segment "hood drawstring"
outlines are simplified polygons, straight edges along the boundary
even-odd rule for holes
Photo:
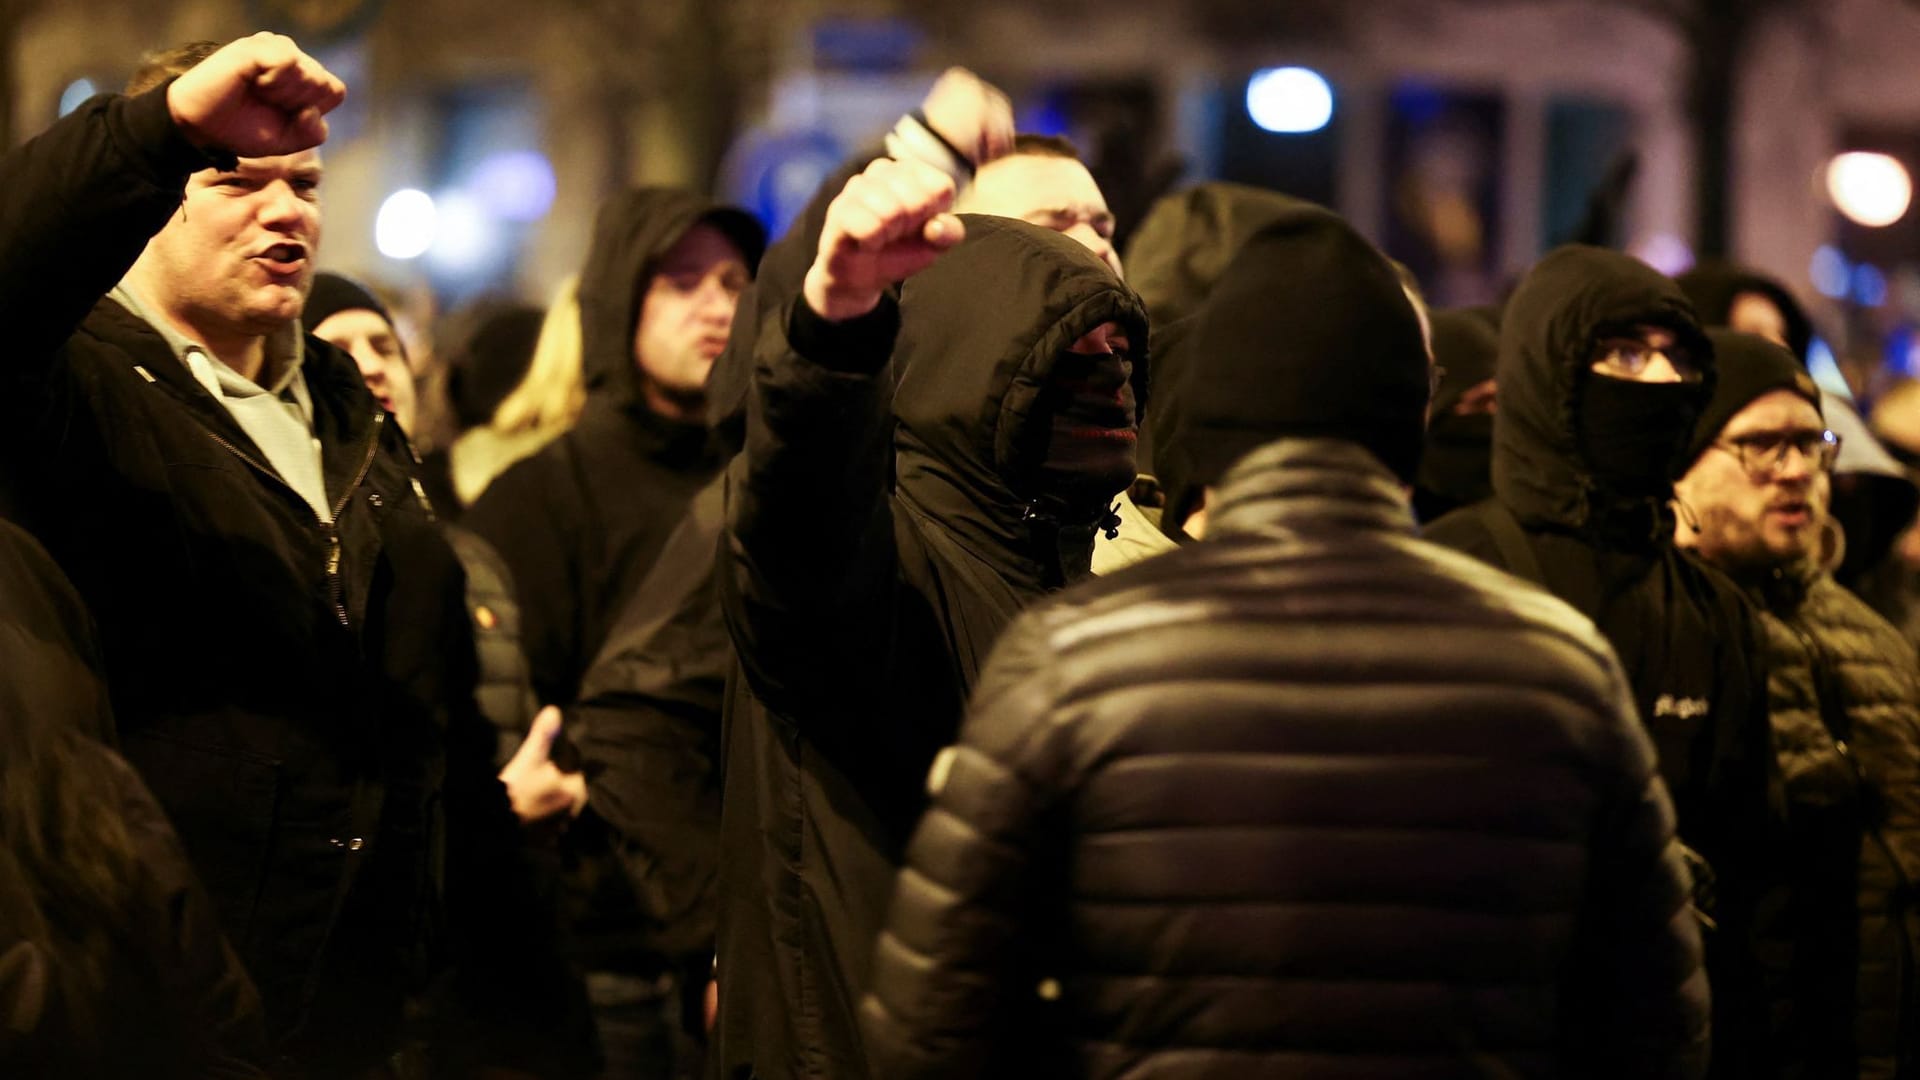
[[[1119,528],[1122,522],[1119,512],[1119,504],[1116,500],[1107,510],[1098,523],[1098,527],[1109,541],[1117,540],[1119,535]]]

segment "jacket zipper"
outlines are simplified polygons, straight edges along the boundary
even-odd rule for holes
[[[385,412],[377,412],[374,419],[374,429],[358,472],[343,492],[332,512],[330,521],[316,518],[328,543],[328,549],[325,566],[330,601],[337,620],[344,627],[350,626],[350,619],[344,603],[344,583],[341,575],[342,545],[337,523],[352,495],[370,471],[377,454],[380,433],[386,417]],[[289,484],[275,472],[213,431],[205,430],[208,437],[228,452],[273,482],[299,495]]]

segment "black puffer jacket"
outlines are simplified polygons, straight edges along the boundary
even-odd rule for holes
[[[634,332],[654,266],[692,225],[707,219],[722,225],[753,267],[764,244],[751,220],[687,191],[646,187],[617,196],[603,206],[596,220],[595,241],[580,280],[582,362],[588,390],[587,404],[574,428],[494,480],[461,521],[498,549],[514,576],[524,626],[523,641],[541,703],[567,705],[576,699],[580,678],[601,646],[612,621],[650,566],[688,501],[715,473],[722,462],[709,446],[706,424],[665,420],[646,406],[633,353]]]
[[[1144,342],[1146,317],[1135,296],[1083,247],[1058,234],[1008,219],[969,216],[968,239],[864,319],[834,327],[797,303],[781,332],[762,332],[745,452],[731,465],[720,581],[727,621],[742,667],[727,712],[720,927],[721,1013],[716,1035],[722,1077],[854,1077],[865,1071],[854,1016],[897,858],[925,800],[920,780],[938,748],[953,738],[972,681],[1002,628],[1030,601],[1089,570],[1094,524],[1032,515],[1030,411],[1057,357],[1086,332],[1111,319]],[[1134,360],[1136,395],[1145,397],[1145,351]]]
[[[1664,495],[1627,499],[1603,488],[1581,451],[1575,429],[1575,399],[1598,330],[1623,323],[1660,322],[1683,332],[1706,371],[1703,402],[1713,379],[1709,346],[1692,327],[1690,308],[1673,282],[1622,253],[1571,246],[1546,257],[1528,276],[1507,306],[1501,332],[1493,457],[1494,499],[1447,515],[1426,530],[1427,536],[1542,585],[1594,621],[1622,662],[1674,803],[1681,839],[1704,856],[1716,877],[1718,931],[1706,942],[1715,984],[1716,1073],[1753,1077],[1763,1029],[1751,933],[1754,904],[1775,867],[1765,854],[1778,822],[1767,714],[1764,650],[1756,617],[1732,582],[1680,553],[1672,543],[1674,521]]]
[[[474,656],[458,563],[415,493],[411,453],[343,352],[308,336],[303,367],[334,520],[326,524],[273,472],[235,419],[195,380],[158,332],[105,295],[179,206],[188,174],[209,164],[172,125],[162,89],[135,98],[97,97],[0,162],[0,313],[15,339],[0,373],[0,473],[25,524],[67,572],[97,625],[123,750],[174,824],[225,932],[260,990],[275,1047],[327,1073],[382,1059],[398,1039],[403,997],[458,935],[471,943],[517,852],[517,826],[491,764],[493,736],[473,704]],[[519,937],[496,957],[540,938],[536,921],[517,917]],[[456,877],[481,888],[458,894],[440,889]]]
[[[1413,535],[1411,512],[1392,475],[1357,445],[1321,439],[1279,441],[1253,453],[1220,483],[1206,541],[1071,592],[1024,617],[1007,633],[982,679],[960,743],[931,773],[936,799],[908,851],[862,1016],[879,1077],[1691,1077],[1704,1071],[1709,1003],[1669,807],[1618,665],[1592,625],[1559,602]]]

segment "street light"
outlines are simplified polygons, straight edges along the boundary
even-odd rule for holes
[[[1848,152],[1836,156],[1827,166],[1825,177],[1828,194],[1840,212],[1855,223],[1870,227],[1884,227],[1899,221],[1907,212],[1913,196],[1912,180],[1906,168],[1897,160],[1887,154],[1864,152]]]
[[[1269,132],[1285,134],[1308,134],[1323,129],[1330,121],[1334,106],[1332,90],[1325,77],[1304,67],[1279,67],[1260,70],[1247,83],[1246,104],[1249,115],[1259,127]]]

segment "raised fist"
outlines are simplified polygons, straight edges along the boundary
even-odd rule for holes
[[[961,67],[951,67],[938,78],[923,101],[921,109],[929,127],[952,146],[967,156],[976,167],[1009,153],[1013,146],[1015,127],[1011,105],[1006,95],[969,70]]]
[[[890,286],[922,270],[964,238],[964,225],[949,211],[955,195],[953,180],[941,171],[917,161],[897,161],[882,158],[854,177],[828,207],[816,258],[803,283],[803,296],[813,312],[833,322],[854,318],[872,311]]]
[[[223,150],[239,156],[260,157],[290,154],[319,145],[327,136],[326,114],[344,101],[346,86],[285,36],[262,32],[226,45],[178,78],[167,89],[167,101],[173,120],[192,143],[203,149]]]

